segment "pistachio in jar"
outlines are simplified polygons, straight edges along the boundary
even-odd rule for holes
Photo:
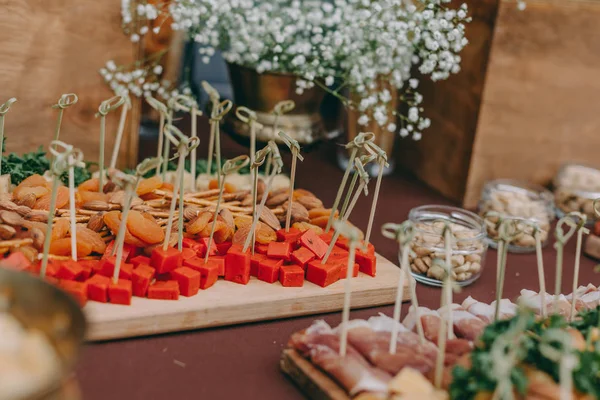
[[[411,245],[411,253],[409,257],[411,271],[416,280],[439,287],[446,275],[446,258],[444,232],[447,223],[451,233],[450,260],[452,269],[451,274],[452,279],[462,286],[470,284],[480,276],[487,246],[484,241],[485,233],[483,229],[483,221],[475,214],[468,211],[453,207],[441,206],[424,206],[413,209],[408,217],[413,221],[415,228],[415,235]]]
[[[546,189],[537,185],[511,180],[495,180],[487,183],[484,187],[478,209],[480,214],[484,219],[488,236],[494,246],[499,238],[499,225],[502,219],[509,218],[515,220],[517,232],[519,232],[509,246],[509,251],[522,252],[535,250],[536,240],[536,230],[539,231],[540,239],[543,244],[547,241],[551,223],[554,218],[554,208],[552,194]]]
[[[570,212],[577,211],[587,215],[590,222],[597,218],[595,214],[593,204],[595,199],[600,198],[600,170],[584,165],[573,163],[567,163],[561,167],[554,180],[554,191],[556,207],[562,215]]]

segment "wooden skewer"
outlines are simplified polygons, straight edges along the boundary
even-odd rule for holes
[[[387,155],[384,150],[377,147],[378,153],[378,175],[375,187],[373,199],[372,203],[366,232],[364,242],[364,251],[366,251],[369,243],[373,225],[376,208],[377,206],[379,193],[380,191],[383,174],[384,169],[389,166],[387,159]],[[373,143],[369,143],[369,146],[373,146]]]
[[[339,353],[343,358],[346,354],[347,344],[347,336],[350,310],[351,300],[351,282],[353,274],[356,249],[360,237],[360,233],[357,228],[351,226],[345,221],[336,221],[334,224],[336,232],[342,232],[349,240],[349,252],[346,278],[344,288],[345,288],[344,303],[342,314],[342,318],[340,338],[340,348]]]
[[[542,249],[541,240],[541,233],[539,229],[534,230],[534,235],[536,242],[536,255],[538,274],[539,285],[541,298],[541,316],[545,319],[547,315],[546,304],[546,294],[545,275],[544,270]]]
[[[115,96],[102,102],[99,107],[96,116],[100,118],[100,129],[99,152],[99,192],[102,193],[104,185],[104,158],[105,142],[106,120],[106,116],[112,111],[116,109],[125,103],[126,99],[124,96]]]
[[[330,229],[342,195],[346,185],[347,180],[351,170],[353,161],[356,157],[358,150],[364,146],[368,142],[372,142],[374,138],[374,134],[372,132],[364,133],[361,132],[353,141],[349,142],[346,146],[347,149],[352,149],[348,164],[343,176],[342,180],[337,193],[336,198],[332,207],[331,211],[325,231],[327,233]]]
[[[131,102],[128,96],[126,99],[121,108],[120,118],[111,158],[110,167],[111,169],[115,169],[121,144],[128,112]]]
[[[165,104],[159,101],[151,96],[146,96],[146,100],[149,105],[157,111],[159,112],[159,123],[158,138],[157,153],[156,157],[160,159],[163,146],[165,121],[168,114],[168,110]],[[159,163],[156,168],[156,176],[160,175],[161,166]]]
[[[229,160],[225,162],[221,170],[222,175],[222,179],[220,181],[220,190],[219,197],[216,204],[213,219],[212,225],[204,261],[206,263],[208,262],[208,258],[210,254],[210,250],[214,235],[216,224],[218,217],[220,205],[226,179],[229,174],[233,173],[238,171],[249,163],[249,156],[243,155]],[[181,218],[180,221],[184,221]]]
[[[284,132],[279,132],[279,135],[284,142],[289,148],[292,154],[292,159],[290,177],[290,182],[288,198],[288,204],[286,218],[285,228],[285,232],[289,232],[291,221],[292,210],[293,202],[293,196],[295,179],[296,169],[297,160],[303,161],[303,158],[300,154],[300,146],[298,142],[290,137]]]
[[[574,267],[573,284],[571,307],[569,319],[572,322],[576,313],[575,306],[577,299],[577,293],[579,274],[581,253],[583,234],[587,234],[591,231],[585,227],[587,220],[587,215],[583,214],[579,214],[580,220],[578,225],[577,232],[577,237],[575,259]]]
[[[5,115],[9,110],[12,104],[18,100],[15,98],[11,98],[4,103],[5,104],[0,105],[0,170],[1,172],[2,154],[5,151],[4,146],[4,123]]]

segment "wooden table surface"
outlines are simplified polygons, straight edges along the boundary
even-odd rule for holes
[[[340,323],[340,313],[185,332],[176,334],[90,344],[84,350],[76,372],[85,400],[103,399],[227,399],[234,398],[257,399],[303,399],[302,394],[279,372],[279,357],[291,334],[310,325],[314,319],[323,319],[332,324]],[[380,234],[379,227],[386,222],[403,222],[412,207],[427,204],[453,204],[414,179],[398,171],[384,179],[376,216],[372,241],[380,253],[390,260],[397,260],[397,245]],[[332,204],[342,174],[335,162],[335,146],[331,143],[325,143],[305,154],[305,161],[297,166],[297,186],[313,191],[327,204]],[[504,297],[515,299],[522,287],[538,291],[535,254],[521,255],[509,254]],[[491,302],[495,295],[494,287],[496,251],[489,249],[483,274],[479,280],[454,296],[457,302],[470,295],[481,301]],[[564,266],[563,293],[571,292],[574,249],[574,241],[567,246]],[[440,290],[418,284],[418,294],[421,304],[432,308],[439,306]],[[371,199],[362,197],[350,219],[362,229],[366,227]],[[600,276],[593,272],[595,261],[582,257],[580,283],[600,284]],[[549,244],[544,251],[547,285],[549,289],[554,287],[554,273],[555,251]],[[247,151],[224,134],[222,142],[226,158]],[[381,312],[391,316],[392,306],[353,311],[350,318],[366,318]],[[199,156],[205,157],[207,138],[203,136]],[[155,148],[141,148],[143,154],[153,154]],[[289,155],[284,155],[285,163],[289,166]]]

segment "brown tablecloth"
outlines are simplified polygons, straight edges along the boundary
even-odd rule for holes
[[[301,399],[303,394],[279,371],[279,357],[291,333],[309,326],[314,319],[321,318],[332,324],[340,323],[340,313],[312,316],[149,337],[86,345],[76,372],[85,399],[226,399]],[[400,222],[406,219],[410,208],[426,204],[452,204],[442,197],[415,180],[399,171],[384,179],[377,209],[372,240],[378,252],[397,263],[397,245],[380,234],[379,227],[386,222]],[[305,161],[298,165],[296,186],[313,191],[327,204],[332,205],[342,174],[336,164],[334,144],[326,143],[305,154]],[[509,254],[504,296],[514,299],[523,287],[538,291],[535,254],[521,255]],[[483,277],[454,297],[459,301],[470,295],[481,301],[491,302],[496,294],[494,288],[496,251],[490,248],[487,255]],[[439,306],[441,290],[418,284],[418,296],[422,305],[434,308]],[[574,248],[574,239],[565,252],[563,293],[571,293]],[[361,198],[350,219],[364,230],[367,222],[371,198]],[[555,250],[549,244],[544,251],[548,292],[554,290]],[[593,273],[594,261],[584,257],[581,263],[580,283],[600,284],[600,276]],[[246,149],[223,134],[224,156],[229,157],[245,153]],[[392,306],[352,311],[351,318],[366,318],[381,312],[391,315]],[[203,137],[199,157],[206,155],[206,137]],[[149,146],[141,150],[146,154],[154,154],[155,148]],[[285,154],[285,162],[289,167],[289,154]]]

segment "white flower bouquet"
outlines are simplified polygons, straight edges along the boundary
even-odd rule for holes
[[[423,99],[418,92],[418,80],[410,77],[414,66],[423,75],[429,75],[433,81],[445,79],[460,70],[460,52],[468,42],[464,35],[465,25],[469,20],[465,3],[455,10],[445,7],[452,0],[258,0],[174,0],[169,9],[174,21],[173,28],[187,31],[192,39],[202,45],[201,52],[206,63],[216,50],[221,50],[226,61],[255,69],[258,73],[273,72],[298,75],[297,88],[298,93],[317,84],[340,98],[346,106],[356,108],[361,114],[358,123],[366,126],[372,118],[380,126],[417,140],[421,138],[421,131],[429,126],[429,120],[423,117],[420,105]],[[401,100],[408,105],[408,115],[399,115],[400,129],[388,115],[385,105],[392,99],[389,90],[378,87],[377,80],[384,77],[401,93]]]

